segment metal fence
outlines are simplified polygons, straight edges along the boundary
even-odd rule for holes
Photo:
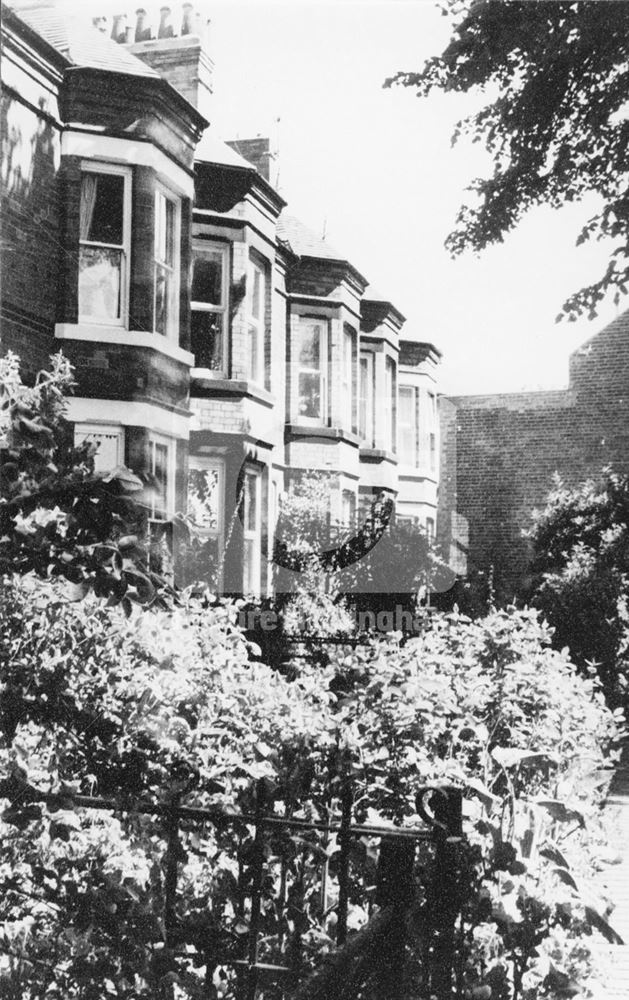
[[[405,996],[411,979],[415,985],[414,996],[450,1000],[458,994],[455,937],[460,908],[458,876],[462,826],[462,798],[460,789],[445,786],[421,788],[415,802],[422,824],[412,828],[357,822],[352,783],[345,780],[323,820],[292,815],[273,798],[264,779],[256,783],[252,812],[238,812],[223,808],[200,808],[183,804],[179,797],[168,802],[144,801],[129,802],[81,795],[59,796],[19,792],[20,801],[45,801],[51,809],[105,810],[121,815],[154,817],[164,843],[163,862],[165,950],[174,970],[203,969],[199,982],[207,997],[215,997],[215,976],[220,973],[227,984],[226,995],[241,1000],[318,1000],[366,998],[393,1000]],[[228,838],[235,849],[237,907],[224,936],[215,929],[202,940],[186,938],[185,917],[178,889],[193,838]],[[328,928],[326,941],[312,941],[313,926]],[[413,948],[406,946],[410,922],[414,928]],[[164,997],[174,996],[172,986],[164,986]]]

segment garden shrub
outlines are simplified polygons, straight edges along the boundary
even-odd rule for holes
[[[554,643],[559,648],[567,646],[575,663],[583,670],[595,663],[609,702],[613,707],[627,702],[629,664],[626,655],[628,637],[626,603],[629,592],[629,478],[606,470],[599,481],[589,480],[577,488],[567,489],[558,478],[543,511],[537,512],[531,535],[534,548],[532,602],[543,611],[554,629]]]
[[[587,943],[592,924],[611,931],[576,886],[587,887],[594,854],[604,846],[597,818],[599,771],[608,761],[603,750],[620,732],[593,678],[578,677],[565,655],[548,648],[549,634],[532,612],[497,612],[476,623],[455,615],[434,618],[432,629],[402,646],[392,637],[340,654],[324,668],[303,665],[292,681],[262,663],[254,663],[236,622],[237,606],[191,597],[176,608],[124,615],[95,601],[67,604],[31,576],[7,582],[3,592],[1,794],[22,791],[22,799],[4,808],[0,829],[5,847],[0,873],[4,910],[0,965],[2,995],[27,1000],[43,994],[52,998],[155,997],[169,982],[180,997],[208,996],[203,969],[175,957],[164,945],[164,822],[123,810],[143,798],[250,811],[255,782],[265,778],[272,807],[317,820],[336,810],[343,780],[352,779],[357,820],[416,824],[415,792],[426,782],[452,780],[465,789],[469,846],[465,937],[466,987],[491,989],[494,997],[534,999],[565,995],[565,984],[576,980],[582,997],[593,996]],[[237,955],[246,923],[239,858],[252,844],[249,824],[210,824],[186,835],[179,868],[178,945]],[[300,933],[307,966],[333,944],[336,846],[331,845],[328,908],[322,911],[315,850],[305,838],[277,837],[265,867],[262,958],[277,958],[278,934]],[[356,844],[349,927],[361,926],[372,903],[367,886],[373,878],[373,859],[366,844]],[[282,856],[298,898],[281,930],[272,902],[280,890]],[[68,794],[118,795],[122,811],[115,813],[73,809]],[[215,996],[233,997],[231,973],[219,966],[213,972]],[[28,785],[60,794],[54,808],[28,802]],[[418,981],[408,981],[408,996],[420,995]]]

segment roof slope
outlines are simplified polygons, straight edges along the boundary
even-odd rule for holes
[[[277,234],[279,239],[288,244],[291,250],[298,256],[304,256],[337,261],[346,261],[345,257],[339,253],[324,240],[316,235],[295,217],[283,211],[278,220]]]
[[[111,71],[135,76],[161,79],[158,73],[96,28],[86,16],[79,13],[67,16],[52,4],[33,3],[33,0],[10,0],[5,5],[50,45],[67,58],[73,66]]]

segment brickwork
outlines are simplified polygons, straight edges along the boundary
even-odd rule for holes
[[[3,138],[2,205],[2,339],[4,350],[11,350],[20,356],[25,376],[30,379],[47,361],[54,348],[53,341],[60,259],[60,197],[58,179],[60,148],[60,132],[52,118],[37,115],[8,89],[2,94],[1,115],[1,133]]]
[[[527,586],[530,549],[522,531],[530,526],[532,510],[543,507],[556,473],[569,487],[598,474],[608,465],[619,471],[629,471],[629,311],[621,316],[571,356],[570,385],[567,391],[510,394],[476,397],[455,397],[441,402],[441,451],[440,536],[447,549],[459,547],[454,533],[466,525],[469,531],[468,570],[487,570],[493,565],[498,596],[508,599]]]

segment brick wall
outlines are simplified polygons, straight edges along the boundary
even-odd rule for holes
[[[23,375],[30,379],[41,368],[47,365],[49,356],[55,349],[53,338],[57,297],[58,269],[63,250],[60,246],[60,202],[58,182],[60,138],[58,129],[49,116],[36,114],[8,89],[2,95],[1,114],[1,129],[3,152],[2,186],[0,192],[2,203],[2,350],[13,350],[21,358]]]
[[[457,397],[441,400],[441,480],[439,504],[440,541],[452,555],[467,547],[468,571],[493,569],[498,597],[508,600],[526,585],[530,548],[522,532],[531,525],[532,510],[543,507],[556,473],[566,485],[574,485],[610,466],[619,471],[629,471],[629,316],[626,312],[573,354],[570,364],[570,388],[564,391]]]

